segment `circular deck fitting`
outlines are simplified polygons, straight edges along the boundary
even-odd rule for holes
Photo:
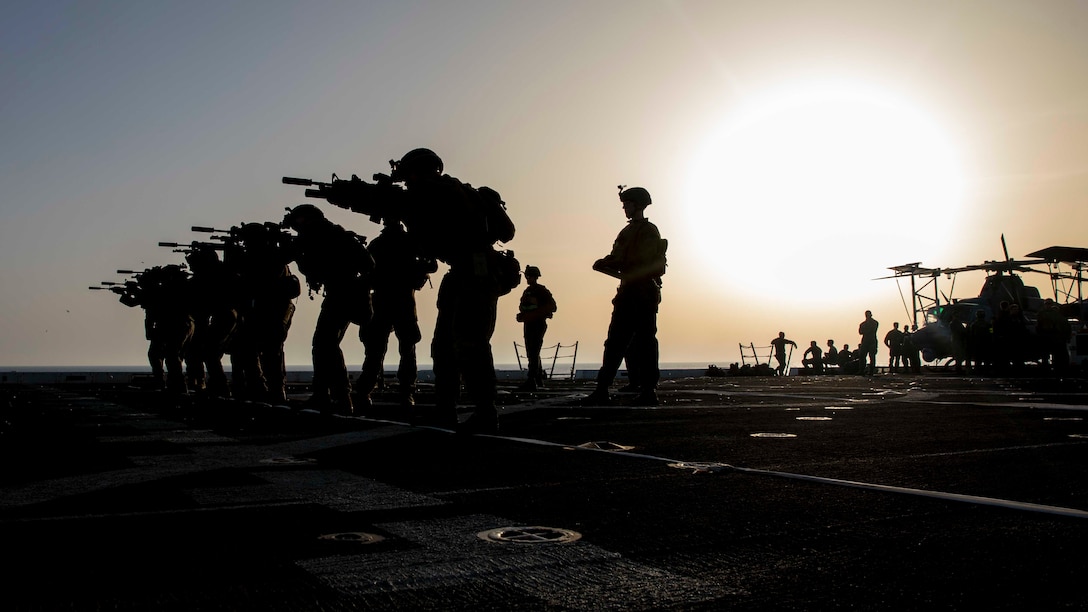
[[[762,432],[760,433],[754,433],[750,434],[750,437],[761,438],[797,438],[796,434],[785,433],[775,432]]]
[[[635,448],[634,446],[627,446],[618,444],[613,442],[603,441],[599,441],[595,442],[587,442],[576,446],[580,448],[620,452],[631,450]]]
[[[541,526],[511,526],[479,532],[478,537],[486,541],[519,544],[552,544],[573,542],[581,538],[581,534],[570,530],[558,528]]]
[[[809,421],[828,421],[833,420],[832,417],[818,416],[800,416],[795,418],[796,420]]]
[[[275,457],[262,460],[260,463],[264,464],[287,465],[304,465],[317,463],[317,460],[312,458],[288,457]]]
[[[364,532],[342,532],[340,533],[333,533],[320,535],[317,539],[328,541],[344,542],[363,545],[379,542],[384,540],[383,536]]]
[[[668,467],[680,469],[691,470],[695,473],[710,473],[732,469],[732,465],[714,462],[680,462],[678,463],[669,463]]]

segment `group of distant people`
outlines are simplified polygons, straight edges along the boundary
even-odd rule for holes
[[[234,397],[279,403],[286,400],[285,369],[283,348],[295,309],[293,301],[300,293],[300,281],[290,270],[282,232],[276,224],[248,223],[233,229],[221,244],[195,243],[184,250],[186,265],[155,266],[135,273],[132,279],[111,288],[126,306],[143,308],[145,336],[149,343],[148,358],[154,383],[172,394],[184,394],[193,389],[213,397]],[[232,380],[228,381],[222,361],[228,352],[232,366]]]
[[[302,284],[289,267],[295,263],[313,297],[323,298],[312,338],[313,380],[309,405],[326,413],[349,415],[373,405],[372,393],[383,384],[383,365],[391,335],[398,339],[398,404],[412,409],[413,422],[449,427],[471,433],[497,432],[496,377],[490,340],[497,323],[497,300],[526,279],[516,320],[523,325],[529,372],[522,390],[533,391],[546,383],[540,353],[549,321],[558,308],[536,265],[522,269],[512,253],[495,247],[512,239],[516,230],[498,193],[486,187],[475,188],[445,173],[442,159],[430,149],[414,149],[393,163],[391,175],[376,175],[374,184],[353,178],[321,185],[305,179],[284,179],[291,184],[318,185],[315,196],[384,224],[380,234],[371,241],[330,221],[318,207],[306,203],[290,208],[281,223],[249,224],[232,229],[223,246],[195,244],[185,251],[190,270],[176,265],[149,269],[117,291],[127,305],[144,307],[152,371],[170,393],[184,394],[194,387],[214,397],[241,397],[273,402],[287,401],[283,349]],[[595,391],[579,402],[590,406],[612,402],[609,390],[621,363],[626,361],[637,404],[655,406],[659,372],[656,322],[667,243],[643,212],[653,202],[646,188],[620,186],[619,198],[628,223],[617,237],[609,254],[593,263],[593,269],[619,280]],[[435,379],[434,406],[416,406],[417,344],[422,340],[414,296],[437,270],[439,261],[448,266],[437,293],[438,314],[430,347]],[[362,369],[353,389],[341,345],[351,324],[357,325],[365,353]],[[474,407],[471,417],[459,424],[456,409],[463,386]],[[234,380],[228,382],[221,359],[230,353]],[[190,362],[188,376],[181,368]]]
[[[974,320],[969,322],[961,321],[955,313],[944,323],[949,327],[951,346],[951,359],[957,372],[991,371],[1000,374],[1018,370],[1028,361],[1037,361],[1044,370],[1056,373],[1064,373],[1070,365],[1068,342],[1073,330],[1069,320],[1054,300],[1047,298],[1036,315],[1033,334],[1028,321],[1019,305],[1001,300],[992,319],[988,321],[985,310],[976,311]]]
[[[983,309],[976,310],[972,321],[961,321],[956,309],[935,325],[947,327],[950,363],[956,373],[974,373],[985,371],[1004,373],[1020,368],[1027,361],[1037,361],[1045,370],[1060,373],[1066,371],[1070,364],[1068,344],[1072,330],[1069,320],[1054,300],[1046,298],[1037,314],[1033,332],[1021,308],[1015,303],[1002,300],[991,320]],[[877,369],[877,333],[880,325],[873,317],[871,311],[866,311],[858,330],[861,338],[856,350],[851,351],[848,344],[839,350],[831,339],[827,340],[827,350],[822,349],[814,339],[803,354],[802,365],[806,373],[822,373],[833,367],[843,373],[873,375]],[[881,340],[888,353],[887,371],[891,373],[904,372],[917,373],[921,371],[921,351],[915,337],[920,328],[895,322]],[[781,333],[771,343],[777,364],[776,375],[783,375],[788,361],[786,346],[796,348],[798,344]]]
[[[844,344],[840,350],[833,339],[826,340],[826,350],[821,348],[816,340],[812,340],[804,352],[801,361],[804,372],[820,374],[832,369],[848,374],[858,374],[873,375],[877,369],[878,335],[879,323],[873,316],[871,311],[866,310],[858,329],[860,341],[856,349],[852,351],[849,344]],[[892,329],[884,336],[883,343],[889,352],[888,372],[897,372],[900,368],[904,371],[919,372],[921,365],[920,351],[911,340],[911,335],[916,329],[906,325],[901,331],[899,322],[895,322]],[[785,337],[785,332],[779,332],[778,337],[770,341],[777,364],[775,375],[784,375],[788,364],[787,346],[798,347],[796,342]]]

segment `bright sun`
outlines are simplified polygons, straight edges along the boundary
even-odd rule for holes
[[[708,137],[692,167],[686,200],[690,232],[706,264],[720,271],[728,290],[766,297],[803,298],[813,304],[833,304],[845,297],[838,279],[862,285],[887,267],[913,261],[938,259],[940,246],[955,228],[964,196],[963,175],[955,148],[934,120],[894,97],[862,88],[834,84],[772,93],[753,100]]]

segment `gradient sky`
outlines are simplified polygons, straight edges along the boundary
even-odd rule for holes
[[[599,362],[616,282],[590,270],[625,223],[615,185],[642,185],[654,196],[647,214],[671,243],[659,322],[662,361],[727,364],[739,360],[738,343],[765,345],[781,330],[804,347],[813,339],[855,345],[863,311],[870,308],[885,330],[908,317],[909,288],[878,278],[904,262],[951,268],[1001,258],[1002,233],[1014,258],[1051,245],[1088,247],[1088,3],[1077,1],[646,1],[148,2],[9,2],[0,25],[0,183],[0,286],[0,367],[145,365],[142,311],[121,306],[113,294],[86,289],[100,281],[120,280],[115,270],[181,262],[156,242],[194,240],[189,227],[282,219],[284,207],[303,202],[302,189],[280,184],[281,176],[371,175],[412,148],[427,146],[441,154],[450,175],[500,190],[519,229],[510,246],[523,264],[537,265],[560,305],[544,344],[580,342],[579,363]],[[308,365],[317,304],[303,297],[287,344],[289,365]],[[501,300],[493,344],[496,362],[513,364],[518,289]],[[366,218],[319,203],[333,220],[369,237],[381,229]],[[436,291],[427,287],[419,295],[426,358]],[[363,358],[353,327],[343,345],[350,364]],[[981,277],[959,277],[955,295],[977,294]],[[1046,278],[1030,279],[1048,294]]]

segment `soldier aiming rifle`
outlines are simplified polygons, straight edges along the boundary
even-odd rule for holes
[[[438,296],[438,315],[431,347],[437,404],[429,415],[417,411],[417,420],[470,432],[494,433],[499,429],[495,404],[496,380],[490,341],[496,322],[497,300],[520,283],[521,267],[511,253],[502,254],[493,245],[508,242],[514,237],[514,227],[497,192],[487,188],[476,189],[445,173],[442,159],[432,151],[424,148],[411,150],[396,162],[391,161],[391,175],[376,175],[373,184],[352,176],[351,180],[338,180],[334,174],[332,183],[318,183],[305,179],[284,178],[284,183],[316,187],[305,192],[308,197],[322,198],[337,206],[368,215],[371,219],[400,218],[423,255],[447,264],[450,268],[441,281]],[[474,414],[458,427],[456,408],[462,379],[474,405]]]

